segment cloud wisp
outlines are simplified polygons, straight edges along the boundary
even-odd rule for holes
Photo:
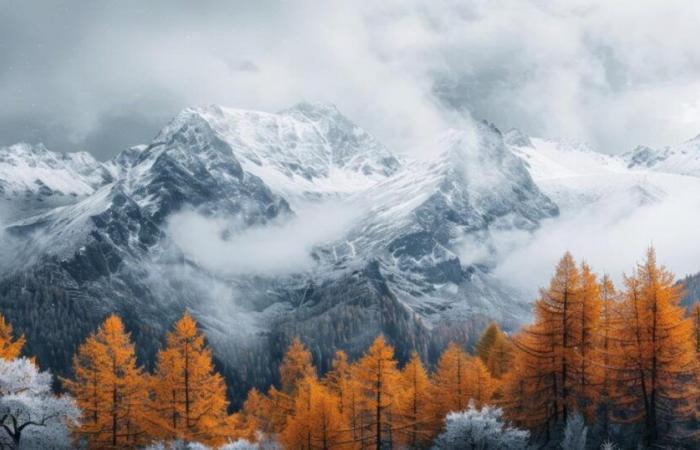
[[[647,248],[652,245],[656,248],[659,260],[679,277],[697,272],[700,265],[700,242],[697,238],[697,226],[700,201],[696,190],[667,196],[657,201],[634,207],[629,196],[620,195],[544,222],[541,228],[529,237],[525,236],[505,252],[496,270],[496,275],[505,282],[518,288],[533,299],[539,287],[546,286],[557,262],[567,250],[576,258],[586,261],[597,273],[610,275],[616,283],[621,283],[623,274],[632,272],[636,262],[642,259]]]
[[[189,257],[205,268],[221,275],[257,275],[274,276],[301,273],[314,267],[316,263],[312,255],[313,250],[317,245],[326,244],[341,237],[350,227],[358,216],[358,209],[346,204],[328,203],[304,206],[297,209],[294,217],[284,221],[242,229],[237,224],[235,218],[215,218],[207,217],[195,212],[183,212],[176,214],[170,218],[168,227],[169,233],[176,245]]]

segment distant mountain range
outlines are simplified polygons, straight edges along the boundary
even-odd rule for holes
[[[141,350],[140,359],[149,365],[166,329],[187,307],[204,327],[236,401],[250,385],[266,385],[275,380],[277,363],[290,338],[297,335],[310,347],[321,370],[327,369],[336,347],[358,356],[378,333],[385,333],[402,360],[415,348],[431,361],[450,339],[470,344],[488,321],[497,320],[512,330],[529,317],[529,299],[494,276],[500,253],[499,235],[505,232],[532,233],[545,221],[619,195],[632,209],[684,189],[700,193],[700,148],[691,141],[676,149],[637,149],[621,158],[596,153],[580,144],[534,139],[514,129],[504,134],[488,123],[443,133],[428,156],[415,159],[393,153],[330,105],[304,103],[275,114],[211,106],[186,109],[165,126],[150,144],[128,149],[109,162],[98,162],[86,153],[56,154],[41,145],[18,144],[0,149],[0,237],[0,309],[27,338],[28,351],[59,374],[67,374],[74,349],[110,311],[121,313]],[[211,232],[181,225],[181,220],[195,220]],[[247,260],[257,262],[253,271],[244,268]],[[287,250],[288,245],[304,250],[303,255]]]

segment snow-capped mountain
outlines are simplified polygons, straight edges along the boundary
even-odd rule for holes
[[[101,186],[113,180],[108,170],[88,153],[84,152],[68,153],[55,153],[48,150],[41,144],[35,145],[20,143],[7,147],[0,148],[0,219],[7,221],[39,212],[56,206],[70,204],[92,193]]]
[[[321,369],[327,368],[336,347],[355,355],[381,332],[393,342],[401,359],[415,348],[432,357],[450,340],[469,342],[493,318],[512,328],[528,317],[528,300],[493,276],[501,248],[497,237],[505,233],[533,233],[545,222],[581,206],[604,201],[611,191],[632,196],[639,203],[669,194],[679,179],[700,179],[629,169],[622,159],[601,155],[584,147],[532,138],[514,130],[503,135],[492,125],[480,122],[469,129],[446,131],[420,159],[397,156],[330,105],[301,104],[275,114],[211,106],[183,110],[147,145],[132,147],[104,164],[83,155],[59,155],[18,145],[5,149],[3,160],[31,170],[0,172],[3,186],[15,186],[5,202],[10,205],[24,204],[22,195],[40,183],[70,200],[6,217],[3,221],[5,253],[0,280],[0,307],[27,336],[30,349],[45,365],[65,374],[75,346],[111,310],[123,315],[148,362],[157,347],[156,337],[187,307],[205,327],[233,389],[254,381],[262,385],[274,380],[276,359],[292,335],[301,335],[314,351]],[[263,239],[257,246],[230,246],[236,239],[269,231],[283,233],[301,219],[308,204],[321,213],[305,226],[319,229],[318,237],[307,245],[311,265],[291,262],[285,272],[239,272],[226,270],[226,252],[250,252],[236,261],[274,256],[276,249]],[[191,230],[186,239],[195,242],[212,234],[225,249],[209,248],[220,259],[217,265],[208,264],[208,252],[191,253],[176,237],[172,223],[183,213],[195,215],[205,228]],[[329,204],[351,211],[351,220],[329,237],[319,232],[335,209],[323,209]],[[291,232],[286,240],[303,239]]]
[[[629,168],[646,169],[650,169],[655,171],[671,173],[700,177],[700,134],[692,139],[688,140],[677,146],[667,146],[659,149],[655,149],[645,146],[638,146],[633,150],[623,155],[625,161]]]
[[[592,205],[624,199],[629,208],[633,209],[641,205],[685,192],[699,192],[700,183],[695,177],[681,176],[673,170],[666,170],[659,167],[652,170],[643,170],[637,166],[628,164],[628,155],[618,156],[607,155],[593,151],[584,144],[533,138],[529,138],[530,145],[526,146],[512,145],[512,149],[524,162],[536,183],[560,208],[563,213],[573,212]]]
[[[302,103],[276,114],[211,106],[203,108],[186,109],[161,131],[160,137],[166,136],[182,124],[202,120],[223,141],[232,149],[244,170],[263,179],[268,186],[293,202],[307,198],[313,199],[331,195],[342,195],[362,190],[395,173],[400,165],[399,160],[370,135],[343,116],[333,105]]]
[[[367,207],[363,214],[343,238],[326,250],[336,264],[361,258],[378,260],[382,273],[390,275],[389,285],[400,302],[419,315],[427,326],[439,325],[446,319],[474,319],[478,316],[487,316],[512,324],[518,322],[527,309],[512,293],[505,292],[503,287],[489,276],[488,268],[462,263],[460,256],[466,246],[465,235],[488,244],[491,232],[501,230],[534,230],[542,219],[554,216],[558,213],[557,206],[538,190],[522,163],[505,146],[498,130],[488,124],[480,124],[474,132],[453,130],[444,134],[436,145],[441,151],[427,160],[409,161],[394,175],[374,185],[359,196]]]

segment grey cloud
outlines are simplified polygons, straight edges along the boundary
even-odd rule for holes
[[[56,150],[87,149],[102,159],[154,135],[167,120],[185,106],[215,103],[236,107],[276,111],[302,100],[330,101],[397,151],[407,151],[446,126],[456,126],[469,115],[494,122],[504,128],[515,126],[535,135],[581,138],[608,152],[624,151],[639,143],[657,145],[677,143],[700,132],[700,47],[695,45],[700,4],[691,0],[651,2],[583,0],[482,2],[466,1],[391,0],[384,2],[165,1],[81,2],[2,2],[0,10],[0,144],[39,139]]]

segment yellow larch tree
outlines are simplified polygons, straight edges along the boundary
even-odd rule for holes
[[[309,376],[316,377],[316,371],[313,364],[312,355],[302,343],[299,338],[294,338],[287,350],[284,356],[279,369],[280,375],[280,379],[281,391],[291,396],[295,392],[297,383]]]
[[[491,401],[496,385],[490,373],[481,358],[475,357],[469,360],[467,368],[467,377],[470,381],[468,388],[468,397],[470,401],[473,401],[476,407],[480,408]]]
[[[13,360],[20,356],[21,351],[25,343],[25,339],[23,335],[18,338],[14,338],[12,325],[7,322],[2,314],[0,314],[0,358],[7,360]]]
[[[155,411],[160,427],[168,434],[167,438],[175,438],[215,445],[222,443],[226,438],[220,434],[227,416],[226,386],[222,376],[215,371],[211,351],[205,344],[205,340],[196,323],[189,313],[185,313],[167,336],[167,346],[158,353],[152,386],[153,398],[152,407]]]
[[[398,424],[397,413],[400,407],[401,394],[400,389],[400,379],[401,375],[397,367],[397,362],[394,357],[394,348],[387,344],[382,336],[378,336],[363,357],[355,364],[355,375],[359,392],[362,412],[362,424],[364,428],[361,438],[363,444],[379,449],[393,446],[396,440],[395,435]]]
[[[596,339],[597,343],[594,351],[593,362],[599,369],[599,390],[597,414],[599,424],[604,439],[610,438],[612,419],[612,412],[615,407],[614,403],[616,370],[617,361],[613,358],[615,354],[620,354],[617,350],[619,343],[615,338],[615,331],[620,325],[620,316],[619,295],[610,277],[605,275],[601,281],[599,291],[601,303],[600,316],[596,333]]]
[[[514,357],[514,347],[510,340],[503,332],[499,332],[489,352],[486,366],[493,377],[498,380],[502,379],[510,370],[512,366]]]
[[[485,364],[488,360],[491,349],[496,341],[500,333],[502,333],[497,323],[492,321],[486,328],[481,335],[476,345],[476,355],[480,357]]]
[[[621,385],[618,407],[624,411],[623,421],[638,423],[643,427],[645,444],[649,446],[657,445],[673,434],[677,437],[682,431],[682,422],[694,419],[697,377],[697,362],[693,345],[692,322],[686,318],[680,303],[682,289],[675,284],[673,275],[657,263],[654,249],[650,248],[643,263],[639,264],[635,275],[625,279],[626,290],[623,305],[623,323],[617,330],[616,340],[621,343],[620,350],[616,357],[623,365],[617,382]]]
[[[544,333],[543,337],[551,347],[550,352],[554,366],[550,375],[554,377],[553,383],[556,387],[554,410],[556,420],[566,422],[570,410],[576,408],[576,399],[574,386],[576,382],[575,372],[579,358],[576,351],[577,339],[580,333],[580,324],[577,312],[580,310],[580,291],[581,275],[571,254],[567,252],[558,263],[555,273],[548,288],[541,290],[540,298],[535,304],[535,313],[540,331]]]
[[[509,378],[504,397],[509,404],[509,416],[518,423],[536,431],[544,432],[547,439],[558,423],[565,423],[570,410],[577,408],[576,372],[582,362],[577,347],[582,336],[581,323],[581,275],[571,254],[567,252],[558,263],[548,288],[541,290],[540,297],[534,305],[535,323],[524,328],[514,341],[516,352],[515,373]]]
[[[440,357],[437,363],[436,369],[432,377],[432,391],[434,416],[441,420],[448,412],[455,411],[460,411],[466,409],[469,403],[470,387],[470,381],[468,377],[468,371],[470,362],[469,357],[465,352],[454,343],[450,343]]]
[[[572,373],[573,377],[572,390],[576,408],[590,420],[592,420],[599,395],[599,382],[601,374],[601,366],[595,363],[594,358],[598,342],[596,341],[601,309],[600,286],[595,275],[587,263],[582,263],[580,271],[580,287],[577,300],[574,305],[574,320],[576,324],[574,328],[573,351],[575,363]]]
[[[270,411],[269,404],[269,399],[256,388],[252,388],[248,393],[241,409],[235,413],[230,421],[233,429],[232,433],[235,438],[240,439],[245,439],[254,443],[258,438],[258,433],[268,432],[267,421]]]
[[[147,381],[142,371],[137,365],[133,346],[121,320],[115,315],[110,315],[96,332],[81,345],[73,361],[74,379],[64,380],[66,387],[76,400],[83,413],[81,424],[75,431],[78,437],[87,440],[90,448],[134,448],[148,442],[150,437],[147,432],[149,420],[147,412]]]
[[[340,411],[346,419],[350,430],[350,439],[356,442],[361,442],[366,432],[363,420],[365,419],[362,408],[362,398],[355,375],[357,371],[357,365],[350,364],[346,353],[342,351],[337,351],[332,364],[332,369],[325,375],[324,382],[329,389],[338,399]]]
[[[431,411],[432,397],[431,399],[432,388],[429,376],[421,361],[420,356],[414,351],[406,364],[401,371],[401,391],[403,396],[399,410],[400,426],[397,434],[401,443],[406,444],[410,448],[426,447],[434,436],[436,427]]]
[[[525,327],[513,340],[515,349],[514,359],[512,369],[504,376],[501,398],[498,403],[503,406],[509,419],[518,424],[536,432],[541,432],[548,441],[552,430],[558,419],[557,402],[558,393],[557,376],[558,367],[553,356],[553,336],[540,324],[534,324]]]
[[[333,394],[313,376],[309,376],[298,382],[294,400],[294,408],[292,414],[287,418],[284,429],[281,435],[281,440],[285,448],[305,450],[351,449],[353,445],[346,418],[340,412],[337,397]]]
[[[300,382],[317,377],[311,353],[303,344],[299,338],[294,338],[285,353],[279,367],[280,389],[273,386],[268,390],[267,396],[269,403],[269,411],[267,419],[267,432],[274,434],[280,433],[284,430],[287,418],[292,415],[295,405],[295,397]]]
[[[333,360],[331,369],[324,378],[324,384],[329,388],[332,393],[338,397],[339,403],[339,409],[341,413],[346,414],[350,401],[349,397],[350,391],[350,385],[352,377],[351,370],[351,366],[348,360],[347,354],[341,350],[337,350]]]

